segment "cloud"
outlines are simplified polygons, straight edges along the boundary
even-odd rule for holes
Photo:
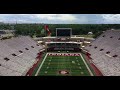
[[[34,15],[41,19],[55,20],[67,21],[71,21],[74,20],[72,21],[76,20],[75,16],[74,15],[66,14],[36,14],[38,15]]]
[[[51,20],[55,19],[56,14],[36,14],[32,16],[35,17],[36,17],[40,19],[46,19]]]
[[[103,19],[104,24],[105,23],[110,24],[120,24],[120,14],[103,14],[101,15]]]
[[[62,23],[66,22],[64,23],[68,22],[68,23],[73,21],[73,22],[77,19],[74,15],[70,14],[3,14],[5,15],[1,14],[0,16],[0,20],[6,22],[13,22],[17,21],[18,22],[22,22],[23,20],[23,24],[25,22],[29,23],[27,22],[35,23],[39,23],[37,22],[42,23],[40,22],[47,23],[57,23],[62,22]]]

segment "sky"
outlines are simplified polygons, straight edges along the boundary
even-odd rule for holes
[[[120,14],[0,14],[0,22],[9,23],[17,23],[15,22],[20,23],[39,23],[54,24],[120,24]]]

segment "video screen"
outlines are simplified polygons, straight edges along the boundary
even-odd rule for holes
[[[70,28],[56,28],[56,36],[59,37],[70,37],[72,33],[72,29]]]

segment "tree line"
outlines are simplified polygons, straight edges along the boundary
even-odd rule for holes
[[[87,32],[93,32],[94,36],[95,37],[99,36],[102,32],[102,31],[106,31],[106,30],[114,28],[112,29],[120,29],[120,24],[47,24],[49,28],[49,29],[51,32],[51,36],[56,36],[56,28],[72,28],[72,34],[75,35],[85,35],[89,33]],[[16,36],[19,35],[30,35],[31,37],[35,36],[39,37],[48,35],[47,34],[47,32],[48,31],[44,30],[44,24],[0,24],[0,30],[8,30],[6,29],[10,30],[13,29],[15,30],[15,34]]]

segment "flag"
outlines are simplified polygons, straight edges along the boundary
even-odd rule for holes
[[[44,28],[48,33],[48,36],[52,35],[51,34],[50,29],[49,31],[48,25],[45,25]]]
[[[48,26],[49,25],[45,25],[44,28],[45,30],[49,31]]]

